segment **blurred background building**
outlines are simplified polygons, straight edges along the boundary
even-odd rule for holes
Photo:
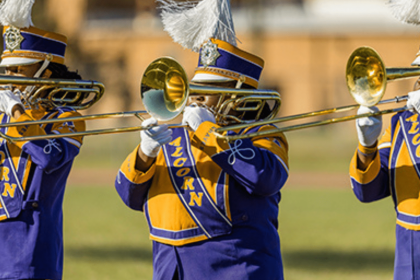
[[[239,42],[239,47],[262,57],[266,62],[259,88],[274,89],[282,94],[281,116],[340,106],[354,103],[347,90],[345,79],[345,69],[348,57],[356,47],[366,45],[371,46],[379,52],[387,66],[410,66],[420,46],[420,28],[401,23],[393,17],[384,0],[231,0],[234,23]],[[68,44],[67,63],[73,70],[77,69],[85,79],[98,80],[106,85],[106,94],[90,111],[97,112],[131,111],[143,109],[139,94],[140,82],[143,72],[150,62],[161,56],[171,56],[177,59],[191,78],[198,61],[198,55],[173,43],[169,35],[163,29],[155,2],[150,0],[37,0],[34,6],[33,19],[35,26],[48,29],[68,35]],[[406,82],[396,82],[389,86],[386,97],[405,94],[412,88],[413,80]]]

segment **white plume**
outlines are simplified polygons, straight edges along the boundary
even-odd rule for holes
[[[6,26],[10,25],[19,28],[25,28],[29,27],[33,25],[31,17],[32,7],[35,1],[36,0],[3,0],[0,4],[0,21],[1,25]]]
[[[211,38],[222,40],[236,46],[236,37],[233,24],[229,0],[204,0],[197,3],[197,1],[176,2],[175,0],[155,0],[160,4],[162,21],[164,26],[164,30],[170,34],[174,41],[187,48],[199,53],[200,46]]]
[[[420,25],[420,0],[389,0],[387,4],[389,5],[394,16],[399,20],[405,23],[414,24],[418,25],[419,23]]]

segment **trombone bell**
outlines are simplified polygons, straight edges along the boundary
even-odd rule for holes
[[[377,104],[382,98],[385,93],[387,82],[388,81],[413,77],[420,75],[420,67],[394,68],[386,68],[379,54],[373,49],[369,47],[360,47],[353,52],[349,58],[346,69],[346,74],[347,86],[351,95],[358,104],[369,107]]]
[[[381,58],[375,50],[369,47],[360,47],[353,52],[349,58],[346,69],[346,74],[347,86],[351,95],[358,104],[369,107],[378,103],[382,98],[385,93],[387,81],[386,68]]]
[[[141,82],[141,98],[146,110],[151,116],[160,121],[168,121],[173,119],[179,115],[183,110],[187,102],[189,94],[189,88],[188,79],[185,71],[179,63],[170,57],[162,57],[152,62],[146,69]]]

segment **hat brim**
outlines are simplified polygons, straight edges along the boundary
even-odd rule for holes
[[[214,83],[221,83],[223,82],[236,81],[233,79],[217,75],[209,74],[198,73],[192,78],[191,82],[196,82],[201,83],[199,82]]]
[[[30,58],[9,57],[8,57],[3,59],[2,60],[0,63],[0,67],[21,66],[28,65],[29,65],[37,63],[42,61],[42,60]]]

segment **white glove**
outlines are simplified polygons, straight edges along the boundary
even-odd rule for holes
[[[7,89],[8,90],[0,90],[0,112],[6,113],[8,116],[12,117],[12,110],[15,105],[20,105],[23,109],[23,105],[21,101],[19,96],[15,95],[12,91]]]
[[[382,114],[377,116],[372,116],[360,118],[356,120],[356,127],[359,141],[363,146],[368,147],[372,146],[377,140],[382,130]],[[357,113],[359,115],[367,113],[372,113],[377,112],[380,110],[374,106],[370,107],[360,106]]]
[[[157,157],[162,145],[166,144],[171,141],[172,137],[172,130],[168,129],[168,125],[166,124],[161,125],[157,126],[157,120],[153,118],[150,118],[142,122],[142,127],[154,126],[145,130],[141,130],[140,133],[141,140],[140,147],[141,151],[148,157]]]
[[[184,109],[183,116],[182,124],[187,124],[191,127],[193,131],[196,131],[200,124],[206,121],[209,121],[215,123],[215,118],[213,114],[207,109],[203,107],[200,107],[195,104],[191,104],[193,105],[188,106]]]
[[[420,90],[416,90],[418,91],[413,91],[408,93],[408,99],[406,104],[407,108],[411,109],[412,111],[413,109],[418,113],[420,113]]]

